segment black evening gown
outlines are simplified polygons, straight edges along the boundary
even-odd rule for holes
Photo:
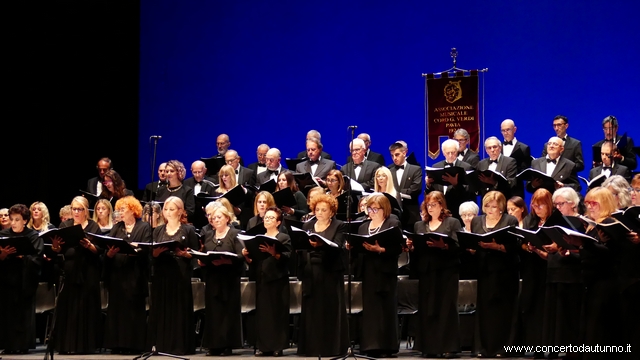
[[[547,261],[543,259],[535,253],[525,250],[526,244],[522,244],[519,254],[520,260],[520,276],[522,280],[516,331],[513,343],[515,345],[535,346],[542,343],[543,335],[543,323],[545,311],[545,300],[547,276]],[[539,227],[540,218],[530,213],[523,221],[523,228],[536,231]]]
[[[146,332],[147,328],[146,299],[148,295],[148,249],[144,248],[134,256],[118,253],[112,258],[104,256],[105,273],[104,278],[104,283],[108,290],[109,302],[105,325],[104,348],[132,351],[141,351],[146,349]],[[127,233],[123,222],[119,222],[114,225],[109,236],[123,239],[128,242],[134,242],[139,243],[152,241],[152,229],[148,223],[138,220],[135,224],[131,233]]]
[[[64,274],[64,282],[58,298],[54,336],[54,348],[60,352],[83,354],[94,353],[100,346],[101,326],[101,300],[100,293],[101,263],[100,259],[103,249],[98,248],[97,255],[82,246],[67,248],[64,254],[64,262],[62,266]],[[88,224],[83,230],[87,233],[100,234],[100,226],[92,220],[88,220]],[[74,226],[73,220],[67,220],[61,224],[60,228]]]
[[[458,255],[459,246],[452,246],[445,250],[432,248],[419,254],[418,270],[419,278],[419,300],[418,305],[419,331],[415,341],[414,349],[427,354],[454,353],[460,351],[460,340],[458,306],[459,273],[460,263]],[[416,222],[414,226],[414,233],[423,233],[434,232],[446,235],[457,241],[457,231],[461,231],[460,221],[452,216],[444,219],[437,229],[430,229],[427,222]]]
[[[283,350],[288,347],[289,333],[289,317],[290,291],[288,275],[288,263],[291,250],[291,244],[290,237],[283,233],[278,233],[277,239],[289,250],[281,254],[280,259],[271,256],[263,260],[256,259],[251,262],[249,271],[251,279],[255,279],[256,289],[256,302],[255,317],[256,339],[255,347],[259,350],[266,353]]]
[[[349,339],[344,287],[343,273],[345,268],[342,253],[346,224],[334,218],[326,229],[318,234],[335,243],[340,247],[336,248],[326,245],[321,246],[312,251],[301,251],[299,258],[299,277],[302,281],[302,303],[300,323],[300,332],[297,351],[298,355],[315,356],[325,357],[346,354],[349,346]],[[314,232],[316,218],[304,224],[303,229]]]
[[[191,354],[195,353],[195,328],[191,279],[193,270],[193,264],[192,259],[176,256],[173,251],[167,250],[156,258],[151,257],[152,265],[152,274],[150,298],[150,306],[147,333],[147,347],[156,346],[157,351],[180,355]],[[176,233],[172,235],[166,234],[166,225],[157,226],[153,232],[154,242],[179,241],[186,247],[193,249],[199,248],[197,235],[193,226],[182,224]]]
[[[19,258],[14,255],[10,255],[0,262],[0,309],[3,309],[3,313],[0,317],[0,348],[6,352],[17,351],[24,351],[35,348],[35,312],[36,290],[38,286],[38,280],[42,259],[41,255],[43,250],[44,244],[37,231],[26,228],[20,233],[16,233],[11,228],[0,231],[0,237],[15,237],[22,236],[27,237],[31,244],[38,252],[33,255],[27,255]]]
[[[203,251],[224,251],[237,254],[239,257],[230,264],[216,266],[210,263],[202,267],[205,284],[205,318],[203,338],[203,346],[214,353],[229,349],[242,347],[241,306],[240,276],[243,270],[244,260],[242,253],[243,246],[236,236],[240,231],[231,227],[226,236],[220,239],[215,239],[215,229],[209,229],[202,232],[204,247]]]
[[[195,202],[194,193],[192,188],[186,185],[182,184],[180,187],[176,188],[161,187],[158,189],[156,202],[163,202],[171,196],[175,196],[179,198],[183,201],[185,210],[189,219],[191,220],[195,213]]]
[[[380,254],[362,249],[362,282],[363,296],[362,329],[360,340],[360,351],[374,356],[396,354],[399,349],[397,302],[397,289],[398,257],[402,250],[403,238],[398,238],[396,246],[385,248],[385,252]],[[395,227],[400,227],[400,223],[394,216],[385,220],[381,226],[379,231]],[[369,234],[369,222],[365,222],[358,230],[358,234]]]
[[[598,243],[590,241],[584,241],[580,254],[585,291],[583,301],[581,332],[583,337],[581,343],[593,347],[597,345],[603,346],[608,345],[622,346],[626,348],[627,343],[623,342],[622,317],[627,314],[621,314],[621,299],[617,279],[615,256],[608,244]],[[582,360],[601,359],[618,359],[623,357],[622,353],[586,352],[582,354]],[[594,238],[599,239],[597,231],[593,229],[586,233]],[[613,218],[607,218],[602,223],[613,222]]]
[[[505,244],[506,253],[497,250],[481,249],[476,252],[478,259],[477,302],[475,348],[476,352],[488,357],[495,357],[497,353],[505,354],[504,346],[511,345],[512,335],[515,330],[515,324],[517,313],[519,282],[519,261],[518,252],[519,244],[515,241]],[[486,228],[486,215],[477,216],[472,221],[472,233],[482,234],[508,226],[518,226],[518,220],[510,215],[504,213],[494,228]]]

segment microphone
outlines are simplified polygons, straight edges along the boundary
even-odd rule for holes
[[[356,125],[351,125],[353,126],[348,126],[348,130],[354,130],[358,128],[358,126]]]
[[[151,138],[149,139],[160,139],[163,137],[158,135],[153,135],[149,137]]]

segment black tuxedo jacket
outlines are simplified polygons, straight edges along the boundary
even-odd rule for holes
[[[211,182],[215,184],[219,184],[218,183],[215,179],[205,176],[204,180],[206,180],[207,181],[202,181],[201,186],[201,192],[207,194],[212,197],[216,188],[209,183],[207,182]],[[195,190],[196,180],[192,177],[191,177],[184,180],[183,183],[184,184],[191,188]]]
[[[575,163],[575,169],[576,173],[581,171],[585,168],[581,141],[578,140],[567,135],[564,145],[564,150],[561,156]],[[543,144],[543,149],[541,157],[544,158],[546,157],[547,153],[546,149],[547,143]]]
[[[324,151],[322,151],[321,154],[321,158],[324,159],[330,160],[332,159],[331,155],[327,153]],[[306,149],[305,151],[299,152],[297,156],[298,159],[301,159],[307,157],[307,154]]]
[[[475,201],[475,191],[473,186],[463,185],[457,185],[456,187],[448,186],[446,193],[443,185],[433,183],[431,187],[425,186],[425,195],[433,191],[439,191],[444,193],[447,207],[451,212],[454,217],[460,219],[459,212],[459,205],[466,201]],[[475,169],[471,165],[459,160],[455,160],[454,166],[461,167],[466,171]],[[444,160],[433,165],[434,168],[444,168],[445,162]]]
[[[341,167],[340,172],[341,170],[342,174],[348,176],[356,181],[362,185],[366,190],[374,188],[375,176],[375,172],[381,165],[377,163],[368,160],[364,160],[361,165],[361,169],[359,175],[356,180],[355,175],[354,164],[352,161]]]
[[[557,164],[551,176],[555,180],[561,182],[566,186],[574,189],[579,193],[581,189],[575,170],[575,163],[561,156],[557,160]],[[541,157],[536,159],[532,162],[531,168],[546,173],[548,163],[546,158]],[[528,182],[526,186],[528,191],[533,193],[536,189],[531,186],[531,182]],[[555,188],[548,190],[553,194]]]
[[[530,147],[524,143],[519,140],[518,139],[511,154],[509,157],[514,158],[517,163],[517,171],[519,172],[524,170],[530,167],[532,161]]]
[[[423,176],[422,169],[418,166],[406,163],[401,181],[398,184],[396,173],[397,175],[397,168],[395,164],[393,164],[389,167],[394,186],[399,195],[404,193],[412,197],[409,199],[402,199],[402,203],[403,211],[401,220],[404,227],[410,229],[414,223],[421,220],[420,214],[418,197],[422,191],[423,183]]]
[[[630,174],[628,168],[622,165],[614,164],[612,167],[611,175],[619,175],[624,177],[629,180]],[[601,165],[591,169],[589,175],[589,179],[590,181],[594,178],[602,173],[602,170],[603,166]]]
[[[97,185],[100,180],[99,181],[99,177],[95,177],[88,180],[87,185],[86,191],[92,194],[98,195],[99,196],[101,194],[97,194]]]
[[[521,194],[515,193],[517,183],[516,178],[518,171],[516,160],[510,157],[499,155],[496,171],[500,173],[508,180],[509,186],[504,188],[500,188],[496,186],[490,186],[489,184],[481,183],[479,185],[478,191],[480,196],[484,196],[487,192],[494,190],[502,192],[508,200],[513,195],[524,197],[524,193]],[[478,163],[477,170],[484,171],[488,169],[489,165],[489,158],[485,158]]]
[[[462,161],[470,165],[474,168],[476,168],[480,160],[480,158],[478,154],[470,149],[467,148],[464,155],[462,159]]]
[[[254,176],[256,177],[255,185],[259,186],[263,184],[270,180],[271,174],[268,170]],[[287,170],[283,165],[280,169],[280,172]]]
[[[238,170],[238,184],[243,185],[247,183],[250,185],[255,185],[255,172],[252,170],[248,168],[239,165]]]
[[[258,166],[259,163],[257,162],[255,162],[248,165],[247,168],[252,170],[253,172],[254,170],[254,174],[257,174]],[[266,168],[266,163],[264,166],[265,170]]]
[[[336,165],[334,161],[325,159],[324,156],[318,160],[318,165],[315,172],[314,177],[318,177],[322,179],[325,179],[329,171],[336,168]],[[311,173],[311,164],[309,160],[307,160],[300,163],[296,166],[296,172],[301,173]]]
[[[366,155],[365,156],[365,160],[372,162],[374,162],[380,164],[381,166],[385,166],[385,160],[382,154],[374,152],[369,149]],[[348,163],[352,162],[352,157],[350,156],[349,155],[345,164],[350,164]]]
[[[636,170],[637,164],[636,155],[634,151],[634,143],[633,139],[629,136],[627,136],[628,140],[626,146],[623,148],[619,148],[620,153],[625,158],[620,163],[620,165],[624,165],[631,171]],[[601,147],[605,140],[604,139],[593,145],[593,147]],[[620,139],[620,136],[616,136],[616,143],[617,145]]]
[[[146,202],[157,199],[157,192],[160,187],[165,187],[166,185],[166,181],[159,184],[158,180],[147,184],[144,191],[142,200]]]

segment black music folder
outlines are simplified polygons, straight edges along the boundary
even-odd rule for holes
[[[264,223],[260,223],[250,229],[249,229],[242,233],[246,235],[251,235],[253,236],[258,235],[262,235],[266,233],[266,228],[264,227]]]
[[[255,186],[247,184],[243,185],[247,188],[252,190],[257,194],[258,192],[265,191],[272,193],[276,191],[277,187],[277,183],[275,179],[271,179],[266,182],[258,186]]]
[[[96,245],[102,248],[106,251],[108,251],[109,247],[115,247],[119,248],[119,253],[129,255],[136,255],[137,253],[136,249],[128,242],[120,238],[111,237],[109,236],[90,233],[87,233],[89,240]]]
[[[61,238],[64,243],[60,246],[65,250],[69,248],[75,247],[80,245],[80,241],[86,237],[86,235],[81,225],[78,224],[73,226],[64,228],[56,229],[52,229],[41,233],[41,237],[45,243],[52,244],[52,238],[57,236]]]
[[[537,188],[543,188],[549,190],[552,194],[555,190],[555,186],[556,182],[552,177],[541,171],[532,168],[528,168],[517,174],[516,178],[520,181],[528,181],[532,182],[536,180],[541,180],[542,184]]]
[[[143,242],[139,243],[130,243],[134,246],[137,246],[143,248],[152,248],[150,249],[161,247],[167,247],[169,251],[174,251],[177,249],[185,249],[184,244],[178,241],[174,240],[168,240],[170,241],[166,241],[147,243]]]
[[[443,177],[446,174],[452,177],[458,176],[458,185],[467,185],[467,181],[466,177],[468,173],[472,173],[473,169],[468,172],[461,167],[455,166],[445,168],[441,168],[425,167],[425,171],[428,177],[432,178],[435,184],[438,184],[444,186],[452,186],[449,182],[444,180]]]
[[[550,245],[554,242],[540,227],[536,230],[532,230],[524,229],[518,227],[514,227],[509,231],[515,235],[521,237],[521,241],[525,244],[529,243],[538,249],[543,250],[543,245]]]
[[[339,248],[338,244],[320,235],[313,233],[307,231],[296,227],[291,227],[291,230],[289,234],[291,236],[292,244],[294,250],[316,250],[309,242],[310,240],[316,242],[320,241],[320,242],[337,249]]]
[[[98,199],[100,199],[100,194],[94,194],[83,190],[79,190],[80,194],[88,200],[89,204],[89,209],[92,210],[93,210]]]
[[[287,218],[285,216],[284,221],[285,226],[290,232],[292,227],[295,227],[299,229],[302,229],[305,222],[299,220]],[[265,231],[261,232],[264,233],[264,232]]]
[[[480,173],[486,177],[493,177],[497,181],[498,189],[504,189],[510,187],[508,179],[498,172],[487,169],[483,171],[475,170],[468,174],[467,177],[468,181],[481,187],[488,185],[479,180]]]
[[[39,253],[32,244],[30,239],[28,237],[20,236],[14,237],[0,237],[0,247],[5,247],[9,246],[15,248],[16,252],[13,254],[14,256],[27,255],[33,255]]]
[[[308,189],[316,186],[320,186],[320,185],[317,181],[311,174],[312,173],[293,173],[294,178],[299,187],[300,191],[307,192],[308,192]],[[307,189],[307,191],[303,191],[303,189]]]
[[[635,232],[640,234],[640,206],[632,206],[623,211],[621,210],[612,213],[612,217],[621,222],[626,226]]]
[[[606,175],[601,173],[601,174],[597,176],[590,180],[584,177],[580,176],[577,177],[584,182],[587,186],[590,189],[601,186],[603,182],[607,179]]]
[[[573,216],[567,216],[563,215],[560,211],[552,211],[552,213],[546,220],[544,225],[545,227],[558,226],[564,227],[572,230],[584,233],[587,223],[579,217]]]
[[[223,194],[219,194],[216,196],[208,196],[200,195],[206,193],[200,193],[194,197],[196,201],[200,206],[205,207],[209,203],[217,200],[221,198],[226,198],[233,206],[238,207],[244,203],[245,199],[245,192],[242,186],[236,185],[235,187]]]
[[[288,186],[287,188],[277,191],[272,194],[274,198],[277,207],[282,208],[283,206],[292,207],[296,206],[297,202],[295,198],[291,189]]]
[[[228,259],[233,261],[241,258],[235,253],[224,251],[212,251],[202,252],[194,250],[187,250],[193,257],[202,261],[206,263],[210,263],[215,260]]]
[[[408,238],[412,240],[415,251],[421,252],[425,251],[436,250],[441,250],[440,248],[428,246],[427,241],[438,241],[443,240],[445,244],[447,244],[449,249],[453,249],[458,247],[458,242],[454,239],[444,234],[439,233],[435,232],[423,233],[414,233],[407,231],[403,231],[403,234]]]
[[[286,158],[285,161],[286,164],[288,169],[289,169],[293,172],[295,172],[296,166],[300,163],[304,162],[304,161],[308,160],[308,157],[305,157],[301,158]]]
[[[404,244],[404,238],[400,227],[393,227],[378,232],[374,234],[368,235],[353,233],[349,234],[348,237],[352,249],[356,251],[366,251],[363,246],[365,242],[374,246],[377,241],[380,247],[387,248],[397,246],[407,247]]]
[[[226,163],[224,156],[213,156],[215,157],[205,158],[200,158],[200,160],[204,162],[207,169],[207,174],[218,174],[219,171]]]
[[[264,245],[275,246],[277,253],[282,253],[290,251],[276,238],[272,237],[263,234],[261,235],[256,235],[238,234],[237,236],[239,240],[241,240],[249,253],[249,258],[256,260],[263,260],[271,257],[271,254],[267,252],[264,252],[259,249],[260,245]]]
[[[509,226],[497,230],[482,234],[477,234],[468,232],[458,231],[457,234],[459,243],[462,248],[477,250],[481,248],[478,244],[480,242],[491,243],[495,239],[496,243],[504,245],[505,243],[509,243],[519,240],[518,236],[514,235],[509,231],[513,229],[513,226]]]
[[[569,235],[573,236],[578,237],[584,241],[589,241],[598,242],[598,240],[588,235],[582,233],[562,226],[555,225],[553,226],[542,226],[541,231],[545,233],[545,235],[556,243],[560,248],[572,250],[577,250],[578,248],[569,243],[564,240],[564,235]]]

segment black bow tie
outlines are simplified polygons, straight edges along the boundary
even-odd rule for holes
[[[266,164],[258,163],[257,166],[258,168],[262,167],[266,167]]]
[[[354,168],[357,168],[362,166],[362,163],[358,164],[354,164]]]
[[[196,180],[195,185],[202,185],[202,181],[197,181]]]
[[[396,169],[403,169],[404,171],[405,165],[401,165],[396,167],[398,168]]]
[[[565,136],[566,137],[562,137],[561,139],[566,142],[567,141],[567,137]]]
[[[611,172],[612,168],[611,166],[607,166],[602,168],[604,169],[602,170],[610,170]]]
[[[458,156],[464,156],[465,152],[464,151],[460,151],[459,153],[458,151]]]
[[[496,163],[497,165],[498,161],[497,159],[495,160],[489,159],[489,164],[494,163]]]
[[[550,163],[557,164],[557,159],[552,159],[548,158],[546,159],[547,163]]]
[[[272,174],[278,175],[278,170],[268,170],[269,173]]]
[[[239,174],[239,170],[236,169],[235,172],[236,175]]]
[[[319,163],[319,160],[314,160],[316,161],[309,160],[309,162],[311,165],[315,165]]]
[[[503,145],[513,145],[513,141],[505,141],[507,140],[503,141]]]
[[[454,165],[454,163],[450,163],[446,162],[444,163],[444,167],[453,167]]]

